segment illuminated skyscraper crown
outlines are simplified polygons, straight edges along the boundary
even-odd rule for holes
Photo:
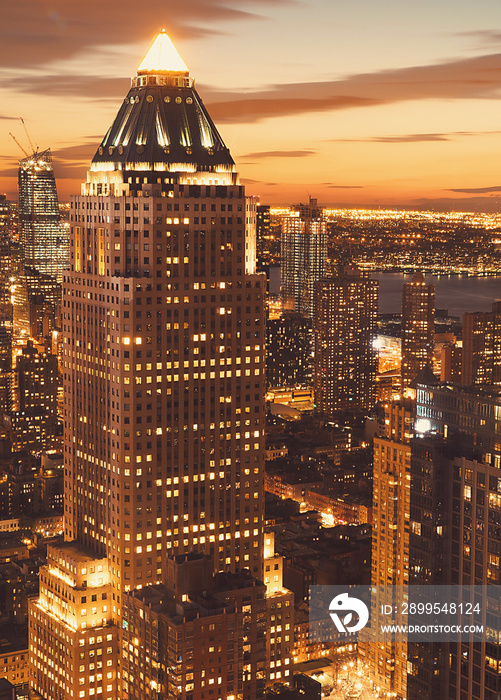
[[[167,172],[181,174],[184,180],[188,174],[205,173],[201,180],[206,181],[208,173],[220,173],[227,185],[229,174],[234,179],[234,162],[196,90],[188,69],[166,33],[162,31],[157,37],[138,69],[137,76],[132,79],[132,85],[113,123],[101,143],[91,163],[91,177],[94,181],[97,174],[112,173],[124,173]]]
[[[155,40],[153,44],[138,68],[138,75],[151,74],[163,74],[176,72],[189,74],[189,70],[174,45],[163,29]]]

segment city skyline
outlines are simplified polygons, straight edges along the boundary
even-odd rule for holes
[[[154,35],[164,26],[197,78],[199,93],[220,126],[222,137],[231,149],[247,191],[272,204],[307,200],[309,192],[328,205],[437,207],[463,210],[496,209],[501,188],[496,167],[499,138],[497,103],[501,81],[498,77],[501,10],[486,2],[467,2],[437,6],[426,0],[413,16],[405,6],[386,0],[374,6],[349,6],[336,3],[262,0],[251,7],[239,2],[230,9],[212,0],[167,8],[155,0],[144,7],[86,4],[85,9],[55,1],[50,7],[10,8],[6,14],[0,60],[3,82],[1,189],[13,196],[17,163],[23,155],[7,134],[11,130],[26,148],[27,140],[18,118],[22,113],[35,145],[53,150],[56,176],[62,200],[79,187],[86,165],[112,116],[116,99],[124,93],[137,56],[145,54]]]
[[[501,13],[484,0],[418,4],[291,0],[161,2],[72,5],[61,0],[31,0],[6,12],[0,54],[1,131],[0,206],[0,697],[19,700],[448,700],[499,700],[501,696],[501,218],[497,172],[497,106],[501,92]],[[416,592],[436,602],[415,605]]]

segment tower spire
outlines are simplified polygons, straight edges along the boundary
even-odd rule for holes
[[[138,75],[165,73],[172,72],[189,74],[189,70],[166,32],[163,28],[156,38],[151,47],[139,66],[137,71]]]

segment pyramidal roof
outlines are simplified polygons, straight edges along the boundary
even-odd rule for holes
[[[132,86],[124,100],[113,123],[103,139],[91,163],[91,171],[98,172],[148,172],[194,173],[202,171],[208,173],[235,173],[234,162],[194,86],[187,67],[166,33],[162,31],[157,37],[138,68],[137,75],[132,78]]]
[[[158,35],[151,47],[138,68],[138,75],[150,73],[159,73],[176,72],[189,73],[188,68],[167,34],[162,30]]]

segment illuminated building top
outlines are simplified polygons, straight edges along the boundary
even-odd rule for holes
[[[145,177],[158,185],[158,174],[167,173],[169,181],[185,184],[226,185],[237,183],[234,162],[195,88],[187,67],[165,32],[160,32],[138,69],[137,76],[132,79],[132,85],[113,123],[101,143],[92,161],[88,179],[89,183],[102,184],[135,183],[137,176],[144,182]]]
[[[155,40],[153,44],[138,68],[138,75],[166,73],[173,72],[189,73],[188,68],[170,39],[163,29]]]

